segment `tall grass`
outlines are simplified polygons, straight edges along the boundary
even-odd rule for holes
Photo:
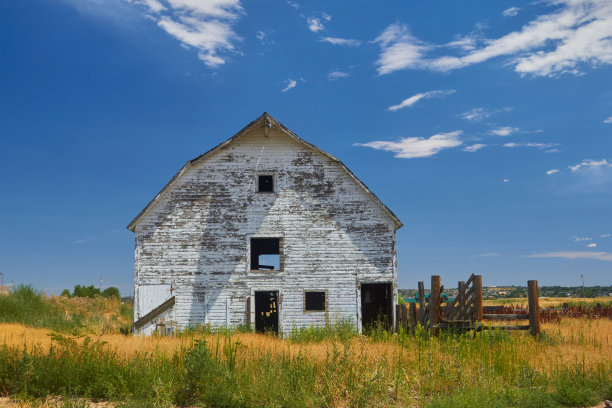
[[[75,315],[67,317],[63,312],[59,306],[48,301],[44,297],[41,292],[36,290],[29,285],[19,285],[8,295],[0,296],[0,322],[17,322],[36,327],[47,327],[55,329],[73,329],[82,325],[82,321],[81,316]]]
[[[40,329],[29,329],[27,336],[13,339],[5,334],[4,345],[0,345],[0,395],[25,395],[41,398],[50,394],[116,401],[132,406],[285,407],[346,407],[419,406],[424,407],[523,406],[527,407],[592,406],[606,398],[612,398],[612,347],[610,340],[612,320],[567,319],[556,325],[545,325],[546,335],[536,340],[525,334],[491,330],[478,333],[456,334],[444,333],[432,338],[420,327],[414,336],[404,333],[340,339],[308,341],[303,337],[296,341],[288,341],[269,336],[247,333],[186,334],[176,337],[139,338],[114,334],[91,338],[49,333]],[[0,333],[17,328],[0,325]]]
[[[128,304],[123,304],[119,299],[99,297],[89,298],[47,297],[41,292],[28,285],[17,285],[11,293],[0,297],[0,322],[13,323],[19,323],[34,327],[42,327],[65,331],[76,331],[88,333],[95,333],[118,332],[120,328],[130,328],[132,317],[132,307]]]

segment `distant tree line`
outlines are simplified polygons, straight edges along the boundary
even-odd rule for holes
[[[115,287],[109,287],[101,291],[93,285],[87,286],[75,285],[73,292],[71,293],[69,289],[64,289],[61,294],[61,296],[74,297],[85,297],[92,298],[95,296],[101,296],[105,298],[112,298],[121,299],[120,291]]]
[[[576,286],[569,287],[557,286],[539,286],[539,296],[544,297],[579,297],[592,298],[602,296],[612,296],[612,286],[592,286],[588,287]],[[508,298],[527,298],[527,287],[519,286],[502,286],[498,287],[484,287],[484,297],[489,299]],[[415,289],[399,289],[398,292],[403,299],[408,299],[417,297],[419,292]],[[451,296],[456,295],[457,288],[450,288],[443,291]],[[426,289],[425,293],[428,294],[430,290]]]

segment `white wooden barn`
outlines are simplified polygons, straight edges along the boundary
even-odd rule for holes
[[[394,309],[397,299],[396,230],[402,226],[399,220],[341,161],[300,138],[265,112],[231,138],[186,164],[127,227],[135,233],[135,282],[134,329],[136,333],[147,334],[199,325],[224,326],[250,325],[259,331],[274,331],[285,335],[295,327],[320,326],[346,320],[353,322],[360,330],[380,318],[388,325],[395,322]]]

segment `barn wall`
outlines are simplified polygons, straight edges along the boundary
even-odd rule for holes
[[[274,128],[265,138],[263,128],[253,130],[188,170],[178,178],[136,224],[135,276],[136,320],[176,293],[177,299],[170,317],[178,327],[198,324],[233,325],[246,323],[246,301],[257,289],[279,289],[281,296],[281,328],[285,333],[293,327],[316,325],[347,318],[357,324],[359,315],[358,282],[395,282],[395,223],[389,216],[339,165]],[[252,237],[282,237],[282,271],[250,271],[249,244]],[[328,290],[328,308],[326,312],[303,312],[303,290]],[[257,174],[274,174],[275,193],[256,193]]]

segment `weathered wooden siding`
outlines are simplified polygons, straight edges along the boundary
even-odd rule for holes
[[[246,299],[257,290],[268,289],[278,290],[281,296],[280,329],[286,333],[294,327],[324,324],[326,320],[349,319],[358,324],[360,303],[358,283],[363,282],[393,282],[395,290],[395,223],[364,189],[359,186],[340,165],[273,127],[265,137],[263,126],[250,131],[179,176],[136,223],[135,276],[135,319],[139,318],[172,296],[171,291],[177,295],[176,305],[164,318],[181,327],[197,324],[234,325],[246,323]],[[282,237],[282,272],[250,271],[250,237]],[[328,290],[328,310],[324,312],[303,312],[303,290]],[[274,174],[275,193],[256,193],[256,179],[258,174]],[[150,325],[143,333],[152,331]],[[254,322],[254,304],[251,308]]]

